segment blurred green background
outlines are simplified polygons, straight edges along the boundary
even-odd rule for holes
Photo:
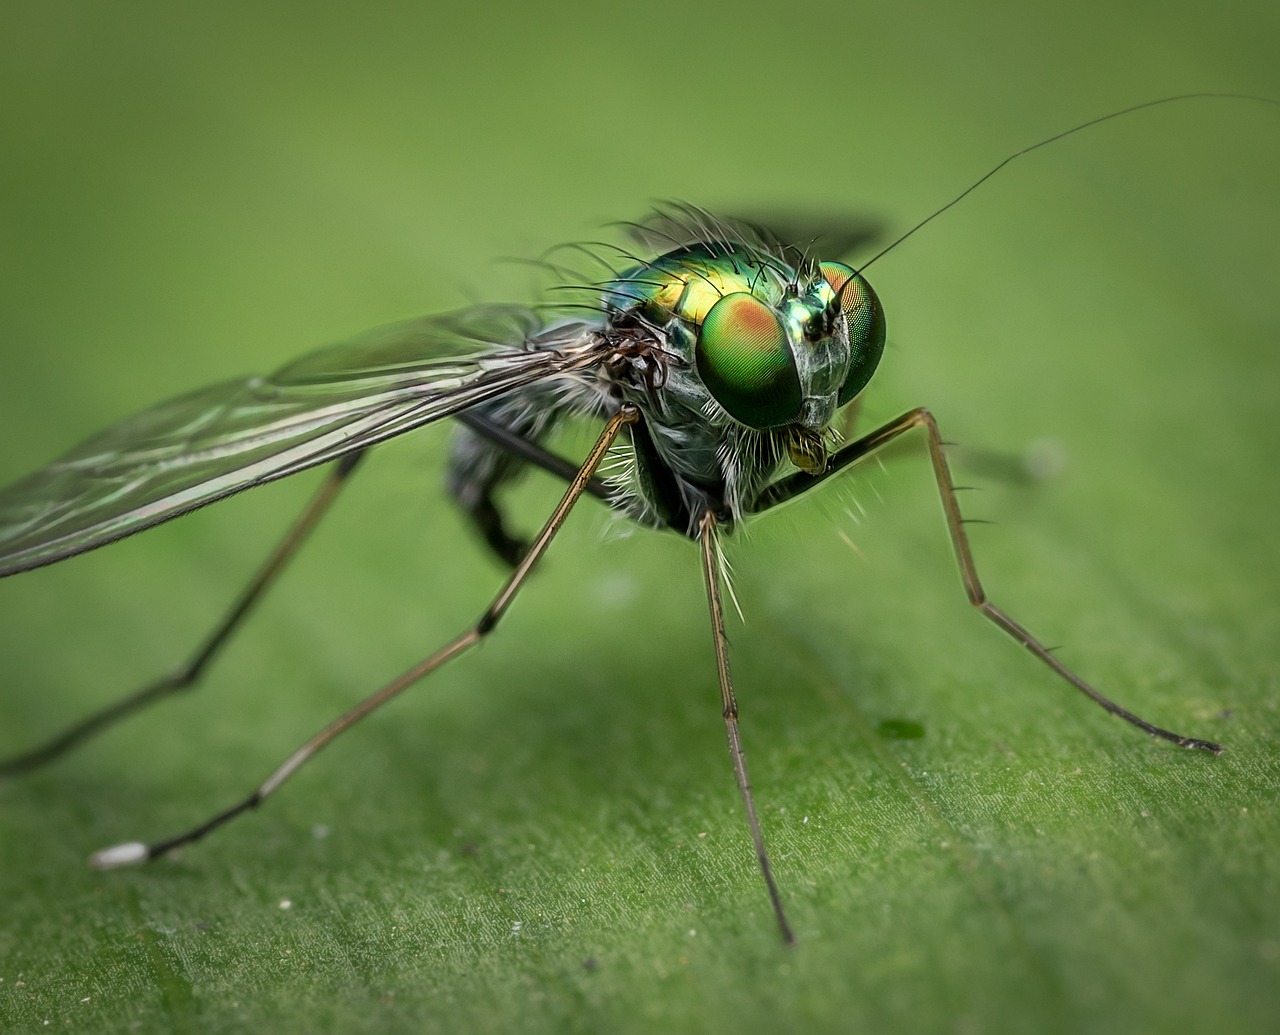
[[[583,507],[492,643],[338,742],[266,807],[174,860],[136,871],[92,874],[83,858],[106,843],[171,834],[246,791],[313,729],[472,620],[502,576],[440,497],[442,428],[384,448],[199,694],[168,704],[31,777],[0,785],[0,1030],[630,1031],[1267,1032],[1280,1014],[1280,886],[1276,426],[1280,389],[1280,108],[1199,100],[1118,121],[1025,159],[871,270],[890,319],[890,350],[868,400],[868,420],[927,403],[953,441],[971,516],[978,560],[992,595],[1104,689],[1152,720],[1228,743],[1218,760],[1152,743],[1082,700],[965,607],[924,461],[909,451],[752,526],[730,552],[746,622],[730,625],[753,782],[799,946],[781,947],[747,841],[723,740],[695,551],[670,535],[622,535],[595,506]],[[14,479],[113,419],[189,387],[272,367],[309,348],[386,322],[479,300],[526,299],[534,277],[512,263],[674,197],[729,211],[837,213],[904,229],[1013,150],[1091,116],[1168,93],[1221,88],[1280,97],[1280,15],[1273,4],[952,4],[523,6],[180,4],[119,1],[6,5],[0,37],[0,479]],[[185,657],[315,484],[310,474],[234,500],[110,549],[0,584],[0,751],[17,750]],[[1065,461],[1055,476],[1025,483],[999,469],[1031,448]],[[537,477],[518,491],[534,527],[558,490]]]

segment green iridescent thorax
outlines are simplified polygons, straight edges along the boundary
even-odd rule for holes
[[[741,292],[751,293],[767,303],[781,301],[784,285],[780,282],[777,264],[743,247],[721,248],[713,252],[705,246],[692,246],[666,255],[628,271],[607,285],[604,297],[606,304],[620,311],[629,311],[657,326],[665,326],[676,318],[693,330],[700,327],[711,308],[725,295]]]

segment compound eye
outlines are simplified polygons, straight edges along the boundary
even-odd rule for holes
[[[851,354],[850,363],[838,399],[840,406],[851,401],[869,381],[881,358],[886,338],[886,323],[883,310],[873,290],[860,274],[842,263],[829,261],[820,264],[821,273],[828,284],[836,293],[848,326]]]
[[[749,293],[737,292],[721,297],[708,312],[702,324],[695,352],[698,374],[712,395],[734,419],[749,427],[761,430],[785,425],[795,420],[801,412],[802,396],[799,377],[787,334],[774,311],[767,305]]]

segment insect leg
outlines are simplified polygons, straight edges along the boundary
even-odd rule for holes
[[[477,408],[457,414],[455,419],[467,429],[454,440],[447,483],[449,490],[463,511],[475,524],[485,542],[501,560],[514,569],[529,548],[527,541],[510,533],[495,495],[498,488],[518,475],[526,462],[570,483],[576,475],[579,465],[545,449],[535,440],[540,429],[527,419],[511,424],[500,419],[498,414]],[[585,488],[587,493],[609,503],[613,495],[601,480],[593,477]]]
[[[567,482],[572,482],[580,468],[578,464],[550,451],[515,431],[477,411],[463,411],[455,416],[456,420],[513,455]],[[607,503],[612,503],[613,494],[602,480],[593,476],[586,484],[585,492]]]
[[[716,520],[712,512],[705,511],[699,523],[699,539],[711,621],[711,626],[722,701],[722,710],[732,762],[758,861],[784,941],[792,945],[795,939],[786,917],[770,864],[748,777],[738,720],[738,711],[730,672],[721,593],[720,556],[716,539]]]
[[[928,449],[950,536],[969,602],[986,617],[1073,686],[1108,712],[1121,718],[1153,736],[1165,739],[1185,748],[1221,753],[1222,747],[1214,742],[1184,736],[1149,723],[1106,697],[1064,665],[1024,627],[990,601],[980,581],[960,511],[955,489],[936,422],[929,410],[918,407],[847,445],[833,456],[827,470],[816,478],[802,473],[782,480],[767,488],[750,509],[757,512],[791,499],[819,482],[864,459],[914,428],[923,428],[927,434]]]
[[[15,775],[54,760],[80,743],[158,701],[195,685],[206,668],[318,523],[356,466],[364,452],[355,452],[340,459],[307,507],[221,621],[189,660],[179,669],[150,683],[68,727],[38,747],[19,755],[0,760],[0,777]]]
[[[330,723],[289,756],[258,788],[241,801],[182,834],[152,844],[128,843],[107,848],[91,856],[90,865],[102,869],[154,859],[180,846],[198,840],[236,816],[259,805],[301,767],[340,734],[440,666],[477,644],[495,628],[531,571],[565,521],[623,426],[634,422],[639,415],[633,406],[624,405],[608,422],[562,498],[518,565],[478,621],[468,630]]]

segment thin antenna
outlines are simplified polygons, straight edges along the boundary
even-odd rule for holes
[[[1199,98],[1238,99],[1255,101],[1280,106],[1280,101],[1273,98],[1239,93],[1221,92],[1197,92],[1164,97],[1127,107],[1086,121],[1015,152],[1001,161],[951,200],[927,216],[885,247],[857,269],[859,274],[933,220],[954,206],[1016,159],[1031,152],[1098,124],[1145,109],[1166,104]]]

